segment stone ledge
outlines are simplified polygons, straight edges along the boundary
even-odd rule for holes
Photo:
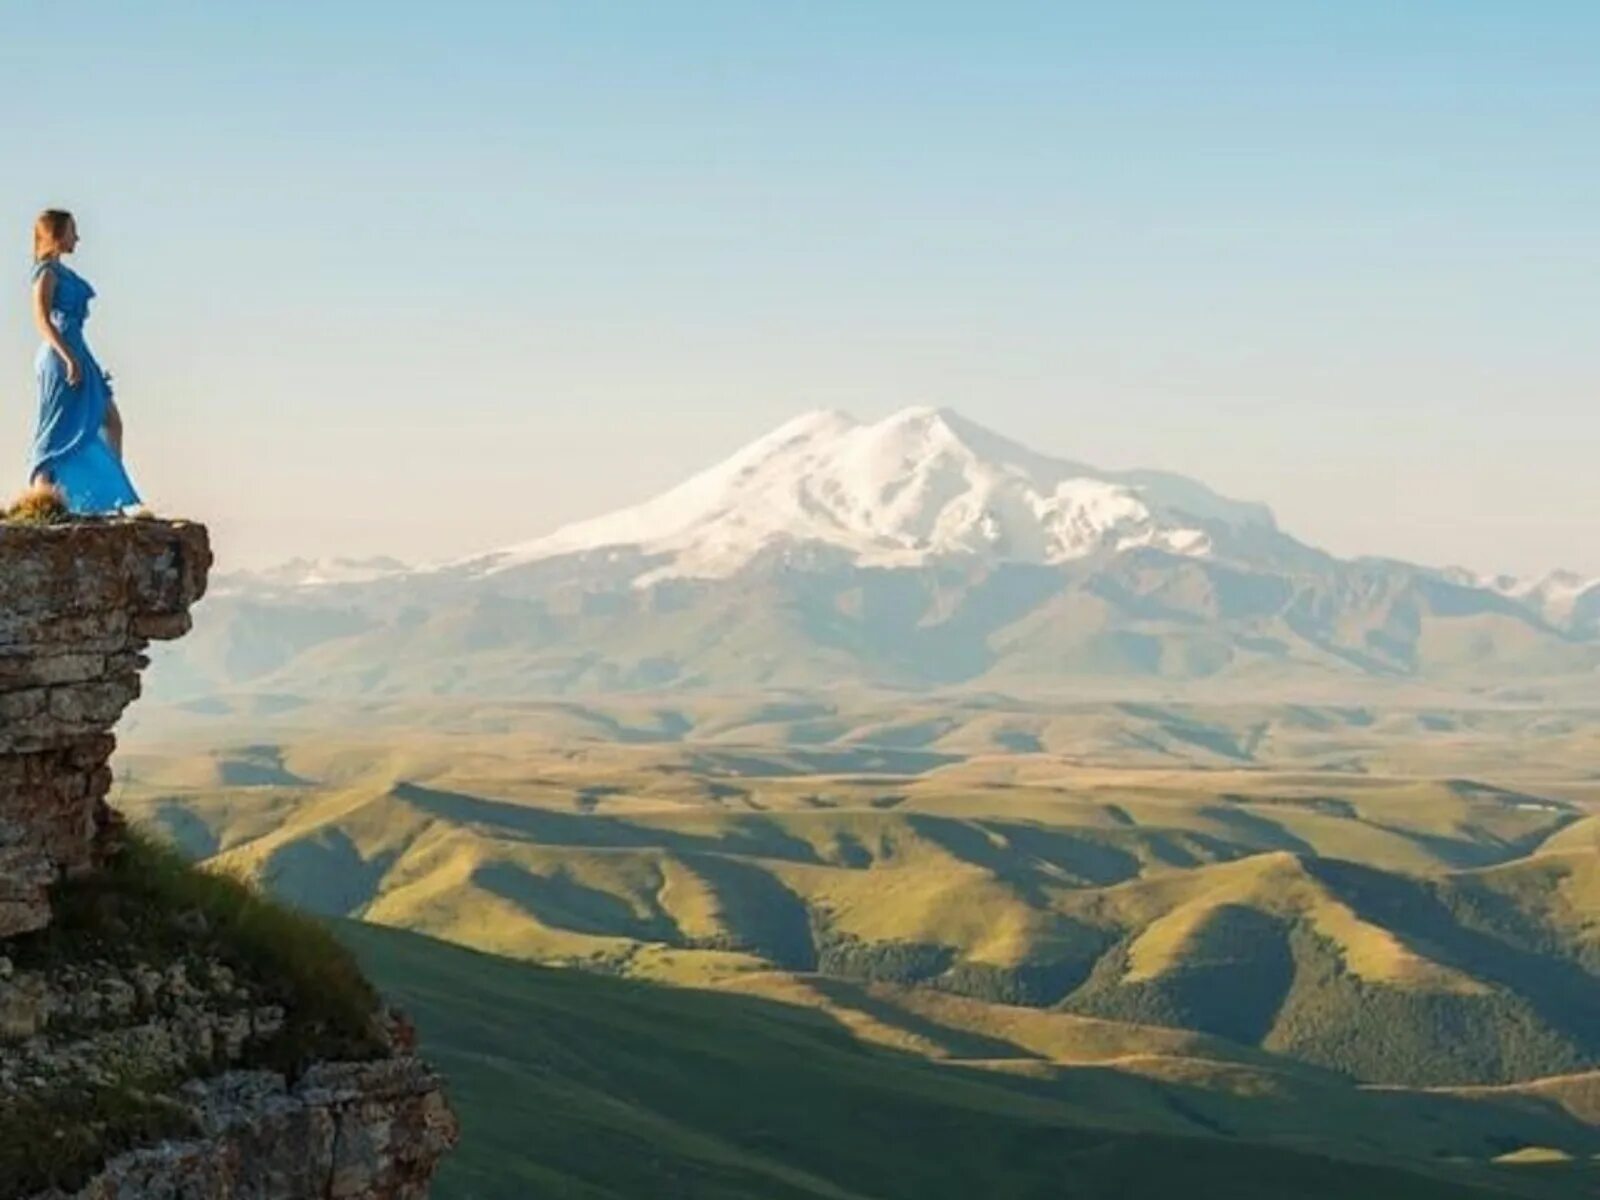
[[[203,596],[212,559],[207,531],[199,524],[140,519],[84,521],[45,526],[0,523],[0,938],[42,927],[49,919],[45,888],[62,872],[78,872],[92,865],[98,836],[113,820],[103,801],[111,782],[112,727],[140,692],[139,673],[149,663],[142,653],[150,640],[180,637],[189,627],[189,608]]]
[[[436,1074],[416,1058],[402,1057],[367,1063],[323,1063],[312,1067],[295,1085],[270,1072],[234,1072],[186,1086],[182,1101],[195,1115],[202,1136],[123,1154],[72,1196],[74,1200],[115,1200],[133,1197],[328,1197],[340,1200],[423,1200],[439,1160],[457,1143],[458,1127]],[[66,1200],[57,1191],[34,1200]]]

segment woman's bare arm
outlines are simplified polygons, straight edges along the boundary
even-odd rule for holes
[[[69,387],[77,387],[81,380],[81,368],[62,336],[50,319],[56,282],[54,272],[47,270],[41,272],[34,286],[33,301],[35,322],[43,336],[64,362]]]

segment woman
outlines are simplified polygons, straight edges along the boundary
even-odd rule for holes
[[[70,511],[81,514],[114,513],[141,503],[121,460],[121,422],[108,381],[85,341],[83,330],[94,289],[61,260],[74,251],[80,239],[71,213],[48,209],[39,216],[34,228],[33,305],[35,320],[44,339],[35,361],[40,400],[38,426],[32,449],[30,478],[34,486],[58,490]]]

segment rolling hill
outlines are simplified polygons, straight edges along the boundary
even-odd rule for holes
[[[1379,1194],[1497,1194],[1575,1198],[1592,1189],[1600,1138],[1600,793],[1592,768],[1600,727],[1594,710],[1507,704],[1193,703],[860,692],[708,694],[671,691],[581,700],[409,698],[145,707],[120,760],[116,805],[205,858],[330,917],[365,921],[349,933],[460,1079],[469,1137],[453,1195],[634,1195],[657,1175],[685,1195],[941,1195],[921,1166],[945,1140],[1003,1195],[1040,1195],[1067,1170],[1092,1194],[1166,1195],[1160,1162],[1185,1163],[1217,1193],[1258,1160],[1282,1189],[1296,1173]],[[790,1135],[791,1105],[828,1110],[814,1139]],[[855,1088],[883,1124],[854,1127]]]
[[[1513,1149],[1527,1134],[1596,1140],[1593,1132],[1522,1095],[1354,1094],[1317,1081],[1246,1072],[1233,1090],[1164,1079],[1158,1064],[1139,1074],[1053,1067],[1045,1059],[1020,1059],[1035,1070],[999,1071],[936,1062],[862,1041],[822,1014],[756,997],[677,989],[529,966],[378,928],[350,925],[342,929],[370,973],[416,1017],[432,1057],[447,1071],[465,1136],[435,1185],[438,1196],[493,1200],[539,1194],[591,1198],[638,1196],[801,1198],[1074,1197],[1306,1198],[1374,1195],[1411,1200],[1577,1196],[1595,1180],[1592,1166],[1552,1147]],[[1254,1141],[1223,1124],[1253,1110],[1278,1124]],[[1352,1128],[1386,1130],[1376,1145],[1357,1136],[1333,1151]]]
[[[1594,789],[1582,764],[1593,730],[1584,715],[1265,709],[932,707],[926,715],[875,704],[563,705],[522,713],[439,702],[397,739],[392,708],[335,732],[330,713],[313,713],[280,740],[199,751],[180,742],[128,754],[118,804],[189,848],[318,912],[410,929],[496,953],[648,979],[736,989],[773,975],[930,990],[976,1001],[1189,1033],[1381,1085],[1506,1085],[1600,1066],[1600,856],[1593,853]],[[1445,760],[1499,760],[1489,780],[1395,770],[1403,747],[1414,767],[1432,762],[1431,738]],[[1070,730],[1085,757],[1115,759],[1141,747],[1152,766],[1111,766],[1038,749]],[[1493,748],[1495,735],[1522,746],[1522,761]],[[813,988],[791,993],[828,1006],[834,993]]]

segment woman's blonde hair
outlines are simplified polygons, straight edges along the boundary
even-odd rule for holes
[[[68,226],[73,220],[72,214],[65,210],[47,209],[40,213],[35,222],[33,231],[34,251],[34,260],[38,262],[51,255],[58,252],[60,245],[66,234]]]

